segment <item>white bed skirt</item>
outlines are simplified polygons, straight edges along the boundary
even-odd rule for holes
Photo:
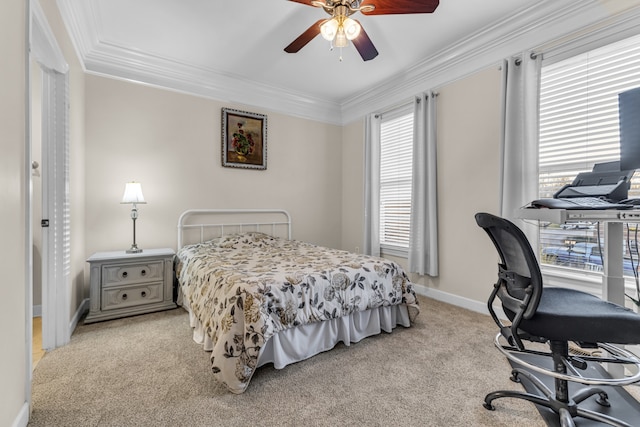
[[[410,324],[408,309],[404,304],[396,306],[386,306],[361,312],[357,312],[348,316],[300,326],[282,331],[270,338],[262,349],[258,361],[258,367],[273,362],[275,369],[281,369],[288,365],[308,358],[320,353],[331,349],[340,342],[349,345],[370,336],[376,335],[384,331],[390,333],[398,324],[408,328]],[[212,351],[213,347],[211,339],[204,331],[202,325],[187,307],[182,306],[189,312],[190,324],[193,329],[193,340],[202,345],[205,351]]]

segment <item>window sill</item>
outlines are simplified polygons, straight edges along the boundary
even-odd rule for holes
[[[551,286],[561,286],[582,291],[587,292],[602,298],[603,274],[602,272],[583,270],[567,267],[546,265],[542,264],[541,269],[543,275],[544,283]],[[636,292],[635,282],[634,278],[625,276],[625,293],[630,295],[635,296]],[[633,308],[634,304],[627,299],[627,307]]]
[[[399,247],[397,246],[385,245],[381,245],[380,250],[382,256],[387,255],[402,258],[408,258],[408,248]]]

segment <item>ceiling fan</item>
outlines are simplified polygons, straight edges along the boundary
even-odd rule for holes
[[[331,18],[318,20],[283,50],[289,53],[296,53],[319,34],[331,42],[332,47],[346,47],[350,39],[365,62],[378,56],[378,52],[367,34],[357,20],[351,18],[350,16],[357,12],[368,15],[408,14],[431,13],[439,6],[439,0],[311,0],[288,0],[295,2],[323,9]]]

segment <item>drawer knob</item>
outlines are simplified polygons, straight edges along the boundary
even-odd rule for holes
[[[142,291],[141,294],[141,295],[143,298],[146,297],[146,291]]]
[[[122,294],[122,300],[126,300],[128,297],[129,296],[125,293],[126,294]]]
[[[143,269],[141,272],[141,275],[144,276],[146,275],[146,270]]]
[[[122,272],[122,277],[125,278],[129,275],[128,274],[127,271],[123,271],[125,272]]]

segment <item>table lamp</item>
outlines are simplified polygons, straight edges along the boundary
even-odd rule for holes
[[[146,204],[142,191],[140,183],[134,182],[129,182],[125,184],[125,189],[121,204],[132,204],[131,214],[131,218],[133,222],[133,243],[130,249],[126,250],[126,253],[138,253],[142,252],[142,249],[138,248],[136,242],[136,220],[138,217],[137,204]]]

